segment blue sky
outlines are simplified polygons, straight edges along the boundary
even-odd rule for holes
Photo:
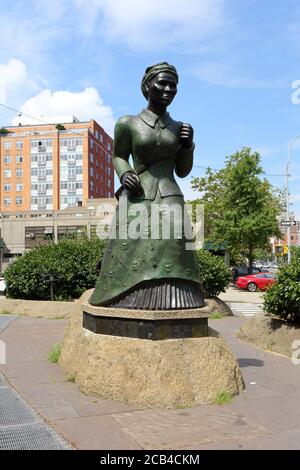
[[[83,120],[94,117],[111,132],[116,119],[122,115],[138,113],[146,103],[140,91],[140,83],[145,67],[166,59],[177,67],[180,75],[179,93],[169,110],[175,119],[191,123],[195,130],[196,151],[195,166],[221,168],[226,156],[245,146],[261,151],[263,167],[268,175],[284,175],[286,165],[288,144],[294,136],[300,132],[300,5],[298,0],[135,0],[49,0],[48,4],[39,0],[0,0],[0,103],[37,115],[74,114]],[[294,211],[300,219],[300,138],[292,148],[291,189]],[[16,115],[0,106],[0,127],[11,124]],[[181,184],[187,198],[198,197],[191,191],[188,176]],[[285,183],[284,176],[270,177],[271,182],[282,188]],[[192,175],[203,175],[203,169],[194,167]],[[293,81],[299,89],[292,89]]]

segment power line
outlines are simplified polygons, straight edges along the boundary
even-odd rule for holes
[[[50,125],[50,126],[54,124],[52,123],[50,123],[42,119],[31,115],[15,109],[2,103],[0,103],[0,106],[15,112],[19,114],[17,115],[23,115],[35,120],[38,121],[42,122],[43,124]],[[73,134],[78,136],[79,134],[78,132],[74,132],[74,131],[70,129],[66,129],[69,133],[73,133]],[[14,126],[12,127],[16,127],[18,126]],[[30,125],[29,123],[28,125]],[[24,126],[26,126],[25,124]]]

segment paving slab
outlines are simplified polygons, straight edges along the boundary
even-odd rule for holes
[[[131,436],[124,432],[111,416],[95,416],[91,417],[85,417],[53,421],[51,423],[57,431],[61,434],[78,449],[91,450],[139,450],[141,448],[134,440]]]
[[[240,414],[230,412],[220,407],[207,405],[183,410],[151,410],[139,411],[131,413],[121,413],[112,417],[120,424],[121,428],[135,440],[143,449],[189,449],[199,445],[236,438],[255,437],[266,434],[267,430],[262,426],[255,423]]]
[[[239,317],[230,317],[219,320],[210,321],[210,326],[221,334],[229,344],[240,365],[246,385],[246,390],[229,404],[222,406],[211,406],[207,405],[183,410],[143,410],[129,405],[87,396],[81,393],[76,384],[72,383],[61,373],[57,364],[52,364],[47,361],[47,354],[53,344],[62,342],[66,322],[62,320],[52,320],[21,317],[8,323],[0,335],[0,339],[6,342],[8,354],[7,364],[0,369],[9,382],[32,407],[59,433],[78,449],[195,449],[199,450],[232,449],[300,449],[300,411],[299,407],[300,383],[300,366],[294,366],[289,358],[263,351],[238,339],[236,334],[245,318]],[[36,427],[38,423],[24,423],[32,427],[28,435],[32,437],[32,442],[36,442]],[[5,389],[9,385],[0,377],[0,391]],[[24,436],[24,431],[19,434]]]

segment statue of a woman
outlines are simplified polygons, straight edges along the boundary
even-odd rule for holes
[[[147,68],[141,84],[143,94],[148,101],[148,106],[140,114],[133,116],[125,116],[119,119],[115,127],[113,164],[122,185],[120,199],[113,224],[117,227],[117,235],[110,238],[103,260],[98,281],[89,302],[96,306],[109,306],[119,308],[161,310],[198,308],[204,306],[204,295],[199,279],[199,270],[195,250],[187,250],[187,240],[184,230],[184,202],[183,195],[173,176],[174,169],[178,177],[186,177],[192,169],[194,147],[192,126],[174,121],[166,110],[173,100],[177,92],[178,76],[175,67],[167,63],[161,63]],[[127,229],[137,216],[138,208],[144,208],[148,217],[147,227],[140,231],[140,236],[121,235],[121,223],[125,216]],[[164,221],[170,224],[168,236],[164,236]],[[130,154],[133,160],[133,169],[129,163]],[[179,237],[178,227],[182,229]]]

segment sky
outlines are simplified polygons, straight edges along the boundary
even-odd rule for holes
[[[172,118],[193,124],[195,132],[195,165],[190,176],[179,182],[187,199],[199,197],[190,187],[191,177],[203,175],[207,166],[217,169],[222,167],[227,156],[246,146],[261,153],[263,167],[270,182],[282,189],[285,185],[285,175],[289,144],[300,131],[300,0],[174,0],[13,0],[0,0],[0,103],[35,116],[73,114],[81,120],[95,119],[112,135],[115,120],[126,114],[137,114],[147,104],[139,89],[145,67],[165,60],[175,65],[180,75],[178,94],[169,109]],[[291,147],[290,188],[293,211],[300,220],[300,136]],[[21,121],[15,113],[0,106],[0,128]]]

